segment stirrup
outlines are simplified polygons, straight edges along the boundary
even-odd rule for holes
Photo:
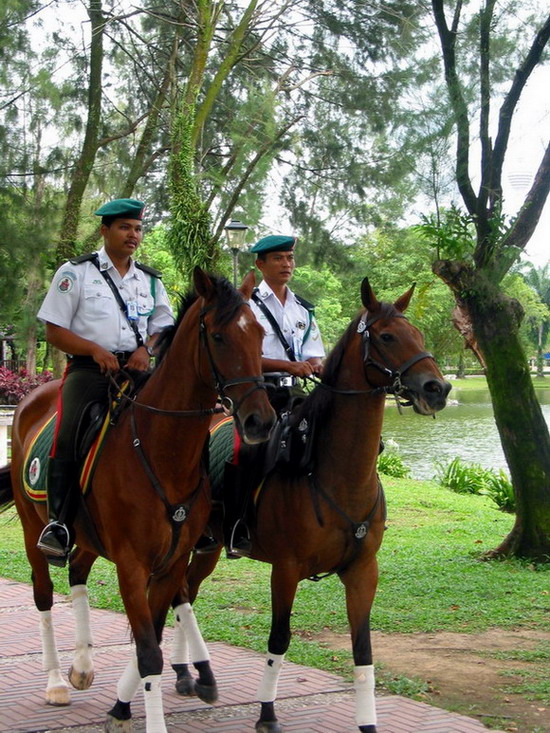
[[[228,547],[226,553],[227,558],[232,559],[232,558],[249,557],[252,550],[252,544],[248,527],[242,519],[239,519],[235,524],[232,530]],[[236,536],[237,529],[241,524],[244,529],[244,533],[240,536]]]
[[[37,542],[37,548],[41,550],[52,564],[59,564],[54,562],[52,558],[64,559],[63,566],[70,551],[71,545],[70,532],[66,525],[57,521],[51,521],[43,530]]]

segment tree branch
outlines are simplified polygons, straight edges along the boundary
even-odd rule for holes
[[[458,187],[468,211],[471,215],[477,214],[477,199],[472,187],[469,175],[469,156],[470,138],[468,112],[457,73],[455,49],[458,20],[461,3],[456,6],[452,32],[449,31],[445,17],[443,0],[432,0],[433,13],[440,39],[444,65],[446,83],[457,127],[457,141],[456,174]]]

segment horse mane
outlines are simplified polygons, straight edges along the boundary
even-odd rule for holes
[[[324,365],[321,382],[299,406],[296,415],[296,424],[304,417],[314,421],[323,418],[332,405],[334,393],[323,386],[331,387],[335,385],[343,356],[351,340],[356,333],[358,324],[363,312],[362,310],[350,323],[341,337],[329,354]],[[380,302],[379,315],[380,319],[394,317],[398,312],[394,305],[390,303]]]
[[[208,274],[213,286],[217,300],[214,312],[214,326],[223,327],[233,319],[239,308],[243,305],[244,301],[242,296],[225,277]],[[163,329],[157,342],[158,352],[158,362],[162,361],[174,339],[176,333],[190,307],[200,298],[196,292],[190,292],[179,296],[179,303],[176,318],[174,324]]]

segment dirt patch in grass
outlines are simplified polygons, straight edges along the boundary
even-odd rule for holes
[[[530,669],[534,663],[492,657],[496,653],[536,650],[541,642],[550,643],[550,633],[531,630],[492,630],[477,634],[441,633],[389,634],[375,632],[371,635],[375,665],[383,665],[383,671],[394,676],[420,679],[427,684],[427,690],[420,698],[427,703],[479,719],[487,726],[520,733],[550,733],[550,707],[527,699],[522,695],[508,692],[507,688],[517,683],[518,677],[502,676],[507,670]],[[333,633],[328,630],[313,637],[323,645],[334,650],[350,648],[349,636]]]

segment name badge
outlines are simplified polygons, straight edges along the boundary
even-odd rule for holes
[[[127,301],[127,316],[129,320],[134,321],[140,320],[139,319],[137,301],[133,300]]]

